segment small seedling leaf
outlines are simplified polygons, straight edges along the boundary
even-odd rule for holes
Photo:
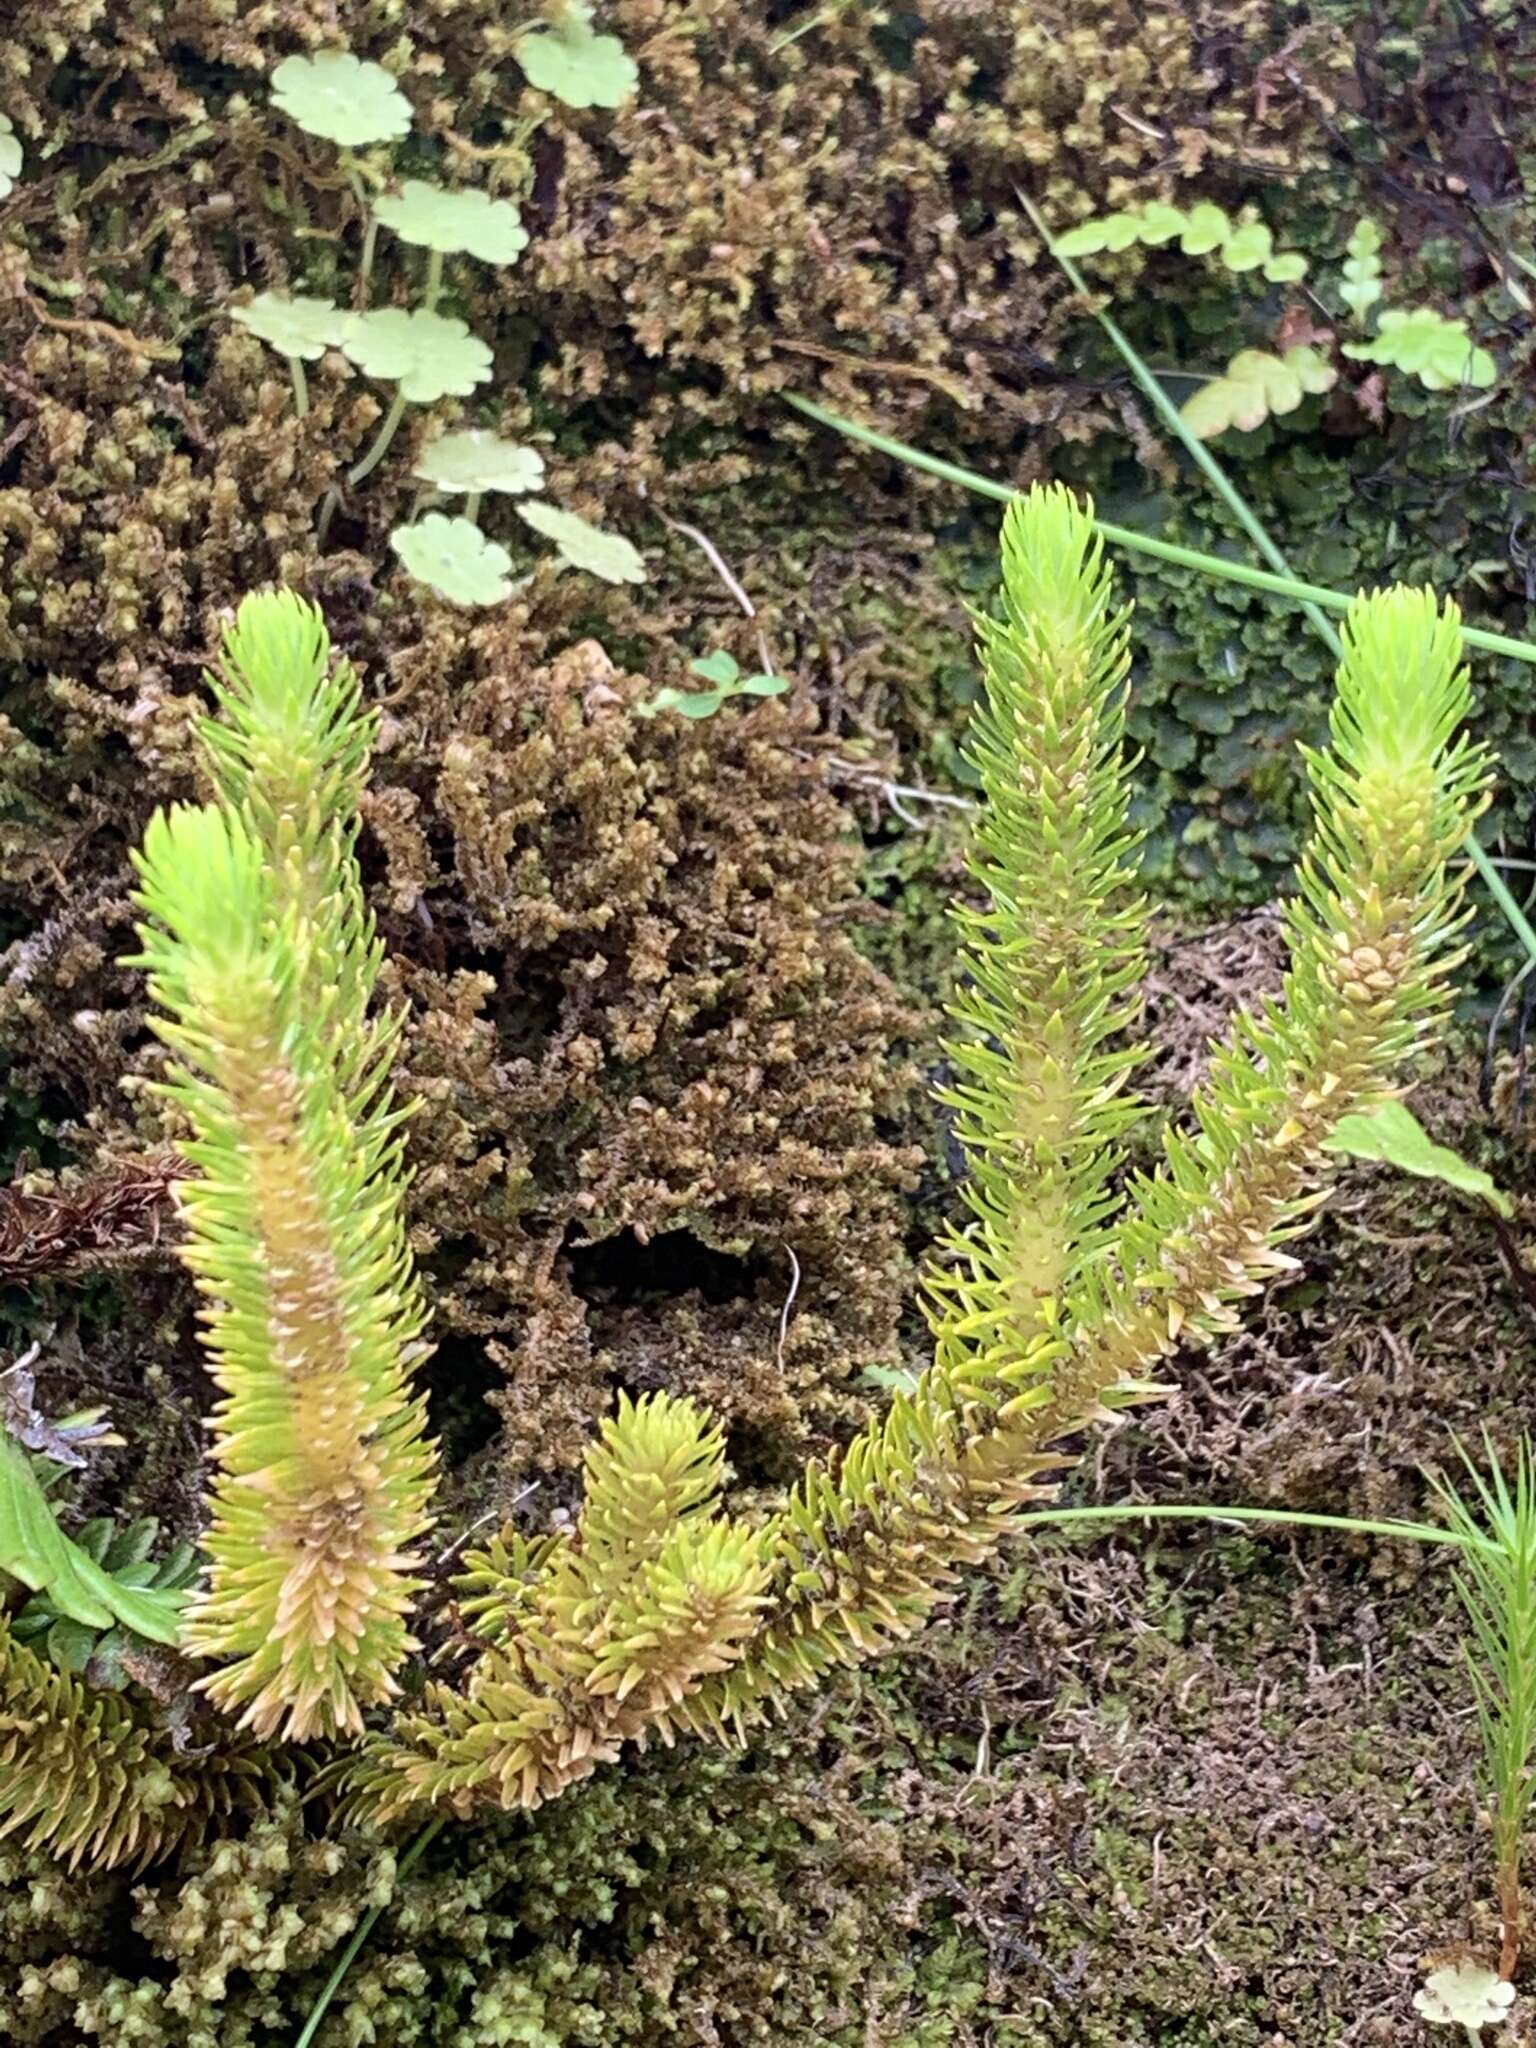
[[[1307,273],[1307,259],[1298,252],[1287,252],[1272,256],[1263,266],[1263,274],[1268,281],[1275,283],[1288,283],[1300,281]]]
[[[391,74],[380,65],[357,58],[349,52],[332,50],[286,58],[271,74],[272,100],[307,133],[349,148],[398,139],[410,131],[412,110]]]
[[[492,358],[489,346],[470,334],[465,322],[422,309],[387,308],[351,317],[341,344],[349,358],[369,375],[397,382],[406,400],[426,404],[448,395],[466,396],[491,376]]]
[[[705,656],[693,660],[690,664],[690,672],[709,682],[728,688],[736,687],[740,679],[741,671],[733,656],[726,649],[715,649]]]
[[[691,719],[707,718],[719,709],[729,693],[722,689],[691,692],[668,686],[658,691],[654,697],[633,707],[635,716],[650,719],[669,709]]]
[[[592,526],[589,522],[544,500],[536,500],[516,507],[526,524],[554,542],[567,563],[612,583],[638,583],[645,580],[646,573],[642,557],[627,539]]]
[[[574,12],[559,26],[535,29],[519,38],[514,54],[530,84],[573,108],[617,108],[632,96],[638,87],[638,68],[617,37],[596,33]]]
[[[1250,432],[1270,416],[1294,411],[1305,395],[1327,392],[1337,380],[1337,372],[1315,348],[1298,344],[1279,357],[1257,350],[1243,350],[1232,359],[1224,376],[1208,383],[1181,408],[1181,417],[1197,437],[1205,441],[1233,427]]]
[[[787,677],[769,673],[759,673],[746,677],[740,684],[740,693],[758,697],[770,697],[784,694],[791,688]]]
[[[1514,1214],[1509,1200],[1485,1171],[1470,1164],[1452,1149],[1433,1140],[1406,1105],[1393,1099],[1365,1112],[1354,1112],[1341,1117],[1323,1146],[1331,1152],[1363,1161],[1388,1164],[1417,1177],[1432,1179],[1486,1200],[1499,1214],[1508,1217]]]
[[[373,210],[379,221],[406,242],[447,254],[468,254],[492,265],[514,265],[529,239],[516,206],[476,189],[450,189],[421,180],[407,179],[398,193],[380,196]]]
[[[0,113],[0,200],[9,195],[22,171],[23,152],[12,121]]]
[[[489,492],[516,494],[540,488],[544,479],[544,461],[537,451],[499,438],[489,430],[466,429],[446,434],[428,444],[415,465],[412,475],[447,493],[483,494]]]
[[[396,528],[390,535],[390,546],[408,573],[454,603],[467,606],[486,606],[501,602],[511,594],[511,557],[505,549],[488,539],[471,520],[431,512],[414,524]]]
[[[1486,1966],[1470,1962],[1459,1962],[1436,1969],[1414,1996],[1414,2006],[1421,2016],[1432,2023],[1459,2025],[1474,2037],[1479,2029],[1502,2022],[1516,1996],[1514,1986]]]
[[[228,317],[285,357],[316,361],[329,349],[343,347],[352,316],[328,300],[304,297],[288,298],[265,291],[245,305],[227,307]]]
[[[1461,387],[1488,388],[1497,380],[1497,368],[1490,354],[1472,343],[1465,320],[1448,317],[1429,307],[1390,310],[1381,314],[1376,338],[1368,342],[1344,344],[1344,354],[1352,359],[1396,367],[1417,376],[1426,390],[1439,391]]]

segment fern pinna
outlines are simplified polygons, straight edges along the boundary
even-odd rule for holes
[[[397,1022],[370,1007],[379,959],[351,848],[370,735],[346,667],[332,672],[316,614],[281,593],[242,606],[208,743],[220,802],[156,818],[142,856],[145,960],[176,1066],[167,1087],[189,1122],[183,1204],[221,1404],[215,1419],[210,1568],[185,1632],[211,1698],[263,1735],[345,1737],[327,1776],[363,1816],[535,1805],[637,1741],[690,1731],[733,1740],[795,1691],[903,1639],[1059,1478],[1082,1428],[1161,1391],[1154,1377],[1175,1345],[1227,1329],[1241,1302],[1291,1262],[1284,1248],[1321,1199],[1335,1121],[1391,1091],[1396,1070],[1440,1025],[1463,912],[1453,867],[1488,782],[1485,756],[1459,733],[1469,703],[1454,607],[1398,589],[1358,600],[1348,621],[1328,747],[1309,758],[1315,823],[1287,918],[1291,965],[1282,996],[1239,1014],[1156,1171],[1129,1174],[1125,1153],[1143,1109],[1131,1087],[1144,928],[1123,730],[1129,635],[1086,505],[1050,488],[1016,499],[1005,516],[1001,615],[978,621],[986,694],[970,744],[984,799],[971,862],[976,901],[956,912],[963,950],[948,1096],[970,1164],[966,1217],[937,1248],[925,1285],[935,1356],[918,1383],[831,1462],[812,1464],[779,1512],[751,1520],[728,1512],[721,1432],[690,1402],[659,1393],[621,1404],[587,1455],[584,1504],[570,1526],[532,1538],[509,1527],[464,1562],[460,1612],[477,1650],[465,1684],[429,1683],[405,1709],[381,1713],[407,1652],[414,1547],[427,1523],[433,1465],[407,1375],[423,1320],[401,1224],[400,1116],[386,1085]],[[109,1775],[123,1738],[12,1669],[41,1729],[71,1727]],[[65,1803],[53,1838],[118,1848]]]

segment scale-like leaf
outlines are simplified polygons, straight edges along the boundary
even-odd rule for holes
[[[1385,310],[1380,316],[1377,336],[1370,341],[1344,344],[1343,353],[1349,358],[1397,368],[1416,375],[1425,389],[1439,391],[1461,387],[1488,388],[1497,380],[1497,368],[1490,353],[1472,343],[1465,320],[1447,317],[1430,307]]]
[[[307,133],[345,147],[361,147],[402,137],[410,130],[412,110],[391,74],[380,65],[360,59],[346,51],[326,50],[310,55],[291,55],[274,69],[271,79],[273,101]]]
[[[488,263],[506,266],[515,263],[529,239],[516,206],[476,189],[451,189],[416,179],[407,179],[398,193],[381,196],[374,205],[375,218],[406,242],[446,254],[468,254]]]
[[[341,344],[349,359],[370,375],[397,382],[405,399],[426,405],[448,395],[466,396],[491,377],[492,359],[490,347],[472,335],[463,321],[423,309],[386,308],[351,317]]]
[[[511,594],[511,557],[505,549],[485,537],[471,520],[431,512],[414,524],[395,529],[390,536],[391,547],[409,574],[456,604],[482,606],[499,603]]]
[[[1250,431],[1270,416],[1294,411],[1305,395],[1327,392],[1337,380],[1337,372],[1315,348],[1298,344],[1279,357],[1257,350],[1242,350],[1232,359],[1225,374],[1205,384],[1181,409],[1183,420],[1202,441],[1233,428]]]
[[[542,500],[519,505],[517,510],[526,523],[551,540],[568,563],[612,583],[638,583],[645,580],[646,573],[642,557],[628,540],[595,527],[580,517]]]
[[[264,291],[245,305],[227,307],[227,316],[285,357],[316,361],[329,349],[343,347],[352,316],[329,300],[307,297],[290,298]]]
[[[480,494],[495,492],[518,494],[539,488],[544,480],[544,462],[538,451],[501,439],[488,430],[467,429],[445,434],[424,447],[412,475],[447,493]]]

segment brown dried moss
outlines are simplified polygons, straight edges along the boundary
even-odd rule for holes
[[[735,708],[708,726],[632,717],[650,682],[617,670],[590,640],[545,663],[525,606],[465,624],[438,606],[395,653],[362,850],[390,954],[390,989],[411,1006],[400,1081],[424,1103],[413,1130],[413,1229],[434,1286],[449,1405],[502,1379],[504,1470],[573,1465],[617,1382],[697,1392],[740,1430],[749,1462],[773,1472],[859,1408],[849,1386],[864,1365],[891,1357],[907,1279],[902,1193],[916,1162],[899,1141],[915,1078],[895,1049],[911,1020],[847,937],[858,851],[829,783],[813,714],[802,702]],[[116,771],[52,795],[104,820],[47,895],[61,910],[0,962],[0,1014],[21,1086],[51,1100],[57,1142],[94,1160],[164,1134],[143,1082],[155,1069],[134,975],[114,965],[129,941],[123,840],[150,799],[189,790],[191,696],[178,693],[126,728]],[[81,743],[112,762],[113,698],[76,699]]]
[[[741,413],[742,394],[826,376],[845,388],[849,363],[871,364],[859,385],[885,418],[911,423],[937,398],[959,398],[986,439],[1044,420],[1081,424],[1094,394],[1041,384],[1054,353],[1048,309],[1062,300],[1015,197],[1020,180],[1061,215],[1117,197],[1130,179],[1227,176],[1238,189],[1295,170],[1315,154],[1315,126],[1292,63],[1267,64],[1292,24],[1273,0],[1184,0],[1147,11],[1126,0],[1052,0],[1024,11],[995,0],[930,0],[919,11],[871,4],[806,10],[730,0],[614,0],[601,14],[638,58],[643,86],[631,107],[576,114],[528,90],[509,51],[515,26],[497,0],[443,0],[428,10],[364,0],[267,0],[234,8],[219,0],[21,0],[0,40],[0,103],[31,147],[32,174],[14,204],[42,273],[22,288],[29,319],[91,319],[117,294],[143,343],[183,345],[234,280],[289,281],[299,250],[274,220],[273,198],[323,239],[348,223],[353,203],[330,151],[269,120],[262,105],[264,74],[294,49],[339,42],[396,70],[436,148],[476,177],[525,191],[533,244],[499,295],[504,370],[515,380],[536,359],[546,399],[569,408],[600,396],[627,414],[632,463],[655,433]],[[529,111],[543,113],[528,170],[505,140]],[[88,277],[86,297],[65,306],[47,294],[57,276]],[[121,210],[124,232],[85,256],[106,208]],[[192,302],[145,288],[148,265]],[[1330,38],[1313,74],[1347,56]],[[53,171],[42,152],[68,142]]]

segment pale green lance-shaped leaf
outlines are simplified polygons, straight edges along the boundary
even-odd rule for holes
[[[1467,1961],[1445,1965],[1432,1973],[1414,1997],[1414,2007],[1430,2023],[1458,2025],[1475,2039],[1480,2028],[1498,2024],[1506,2017],[1516,1995],[1514,1985],[1498,1976],[1494,1970],[1478,1963]]]
[[[573,108],[618,107],[633,95],[638,85],[638,69],[616,36],[595,34],[574,10],[561,25],[531,30],[516,41],[515,56],[530,84]]]
[[[494,492],[516,494],[540,488],[544,479],[543,457],[535,450],[498,438],[492,431],[467,429],[446,434],[425,446],[413,470],[413,475],[445,492],[475,494]]]
[[[447,254],[469,254],[487,263],[506,266],[515,263],[529,239],[516,206],[476,189],[449,189],[419,179],[407,179],[398,193],[381,196],[375,203],[374,214],[379,221],[406,242]]]
[[[467,606],[486,606],[501,602],[511,594],[511,557],[505,549],[485,537],[471,520],[431,512],[415,524],[394,529],[390,536],[390,545],[408,573],[454,603]]]
[[[398,382],[402,395],[411,402],[429,404],[446,395],[467,395],[491,377],[492,355],[488,345],[471,335],[464,321],[422,309],[387,308],[351,317],[342,344],[349,359],[371,376]]]
[[[595,527],[582,518],[542,500],[519,505],[516,510],[528,525],[554,542],[563,558],[571,565],[613,583],[637,583],[645,580],[646,573],[642,557],[627,539]]]
[[[63,1533],[26,1454],[8,1436],[0,1432],[0,1569],[33,1591],[45,1593],[58,1615],[91,1628],[107,1628],[116,1619],[153,1641],[174,1645],[180,1640],[180,1592],[131,1588],[114,1579],[86,1550]]]
[[[343,51],[330,50],[286,58],[271,74],[273,102],[306,132],[345,147],[359,147],[400,138],[410,130],[412,115],[410,106],[388,70]]]
[[[245,305],[226,307],[228,317],[285,357],[316,361],[330,348],[342,348],[352,316],[328,300],[305,297],[290,298],[264,291]]]
[[[1313,348],[1298,344],[1280,358],[1257,350],[1244,350],[1232,359],[1224,376],[1210,381],[1181,407],[1181,417],[1199,439],[1207,440],[1233,427],[1251,432],[1269,416],[1293,411],[1306,395],[1327,392],[1337,380],[1337,371]]]
[[[1460,387],[1489,388],[1497,379],[1497,367],[1488,352],[1472,343],[1465,320],[1449,318],[1432,308],[1391,309],[1381,314],[1376,337],[1368,342],[1344,344],[1343,353],[1352,359],[1398,368],[1417,376],[1426,389],[1437,391]]]
[[[1432,1139],[1405,1103],[1391,1099],[1370,1111],[1350,1113],[1339,1120],[1324,1146],[1327,1150],[1360,1160],[1388,1164],[1417,1177],[1435,1179],[1468,1194],[1483,1198],[1504,1217],[1513,1214],[1512,1205],[1487,1172],[1474,1166],[1450,1148]]]
[[[23,152],[12,121],[0,113],[0,200],[9,195],[22,171]]]
[[[1357,224],[1348,244],[1338,294],[1354,315],[1358,324],[1364,325],[1368,311],[1382,296],[1382,268],[1379,252],[1382,245],[1381,231],[1374,221],[1363,217]]]

